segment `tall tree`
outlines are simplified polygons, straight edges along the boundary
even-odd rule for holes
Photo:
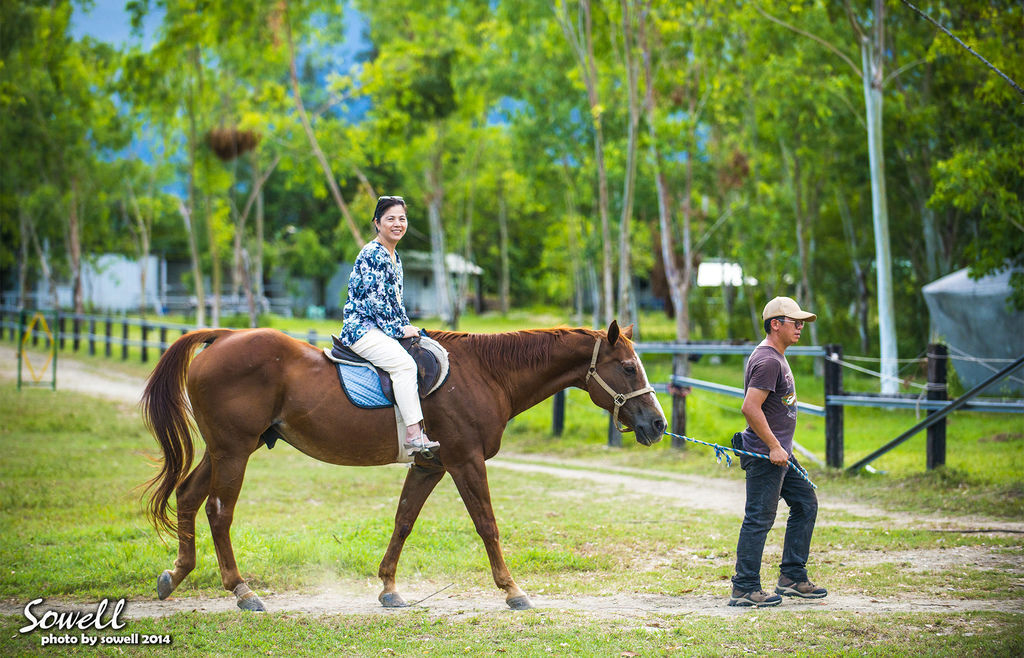
[[[575,57],[585,89],[593,132],[594,163],[596,171],[598,198],[598,212],[600,220],[602,255],[602,312],[602,324],[609,324],[615,315],[614,302],[612,243],[610,221],[609,185],[605,155],[604,117],[605,107],[600,98],[597,62],[595,55],[594,22],[590,0],[579,0],[576,10],[570,9],[568,0],[552,0],[552,10]]]
[[[853,32],[861,54],[861,67],[857,67],[850,58],[828,40],[786,22],[758,8],[759,12],[770,21],[817,42],[848,64],[860,77],[863,89],[871,187],[873,224],[875,240],[875,260],[882,382],[882,393],[894,393],[898,390],[896,329],[887,196],[883,136],[883,106],[884,66],[886,57],[885,24],[885,0],[873,0],[870,10],[858,13],[848,0],[842,0],[845,18]]]

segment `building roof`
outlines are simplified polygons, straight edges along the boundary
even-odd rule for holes
[[[400,254],[403,262],[403,269],[407,271],[433,271],[432,256],[430,252],[407,250],[401,250]],[[445,260],[447,270],[453,274],[464,274],[479,275],[483,273],[483,269],[459,254],[447,253]]]

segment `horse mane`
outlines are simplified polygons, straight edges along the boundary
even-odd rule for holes
[[[575,335],[585,335],[596,339],[599,335],[596,331],[580,328],[557,327],[545,329],[533,329],[492,334],[456,332],[448,331],[429,331],[430,336],[447,346],[453,346],[474,353],[480,360],[483,366],[492,372],[504,370],[533,369],[544,367],[549,364],[556,347],[566,343]]]

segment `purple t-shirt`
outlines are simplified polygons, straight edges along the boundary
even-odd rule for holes
[[[797,397],[795,384],[790,367],[785,357],[769,345],[761,343],[752,353],[747,362],[744,380],[744,392],[751,387],[769,392],[761,407],[769,426],[783,448],[789,455],[793,455],[793,440],[797,416]],[[744,448],[749,451],[766,454],[770,452],[767,445],[759,438],[752,428],[748,426],[742,433]]]

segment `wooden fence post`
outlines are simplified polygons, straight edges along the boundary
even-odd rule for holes
[[[945,344],[928,344],[927,354],[928,358],[927,365],[928,384],[926,394],[927,400],[947,400],[947,371],[948,351]],[[945,465],[946,459],[946,420],[941,420],[927,428],[926,451],[927,470],[932,470],[939,466]],[[931,415],[940,410],[929,410],[926,414]]]
[[[622,434],[615,425],[612,412],[609,412],[608,416],[609,420],[608,435],[608,447],[622,447],[623,441]]]
[[[308,333],[308,343],[314,346],[317,346],[317,330],[311,329]]]
[[[844,460],[844,406],[828,403],[828,395],[843,395],[842,349],[842,345],[830,344],[825,347],[824,377],[825,409],[825,442],[826,462],[829,467],[842,468]]]
[[[564,431],[565,413],[566,393],[564,389],[555,393],[553,400],[553,409],[552,434],[557,437],[561,437]]]
[[[89,355],[91,356],[95,356],[95,318],[90,316],[88,324],[88,329],[89,337],[88,335]]]
[[[107,358],[111,357],[112,349],[112,320],[110,316],[105,317],[105,344],[104,353]]]
[[[77,314],[73,316],[72,323],[73,338],[72,345],[73,352],[77,353],[80,347],[81,329],[81,317]]]
[[[122,360],[128,360],[128,353],[129,349],[128,345],[129,329],[129,325],[126,318],[122,318]]]
[[[161,324],[160,331],[160,344],[159,353],[162,357],[167,348],[167,327]]]
[[[141,326],[141,362],[145,364],[148,360],[148,337],[150,326],[144,321]]]
[[[682,436],[686,436],[686,397],[689,391],[688,389],[677,389],[669,390],[672,395],[671,424],[671,433]],[[678,354],[673,357],[673,374],[683,374],[685,363],[680,363],[680,359],[687,359],[688,355]],[[671,440],[671,448],[682,450],[686,448],[686,440],[673,436]]]

